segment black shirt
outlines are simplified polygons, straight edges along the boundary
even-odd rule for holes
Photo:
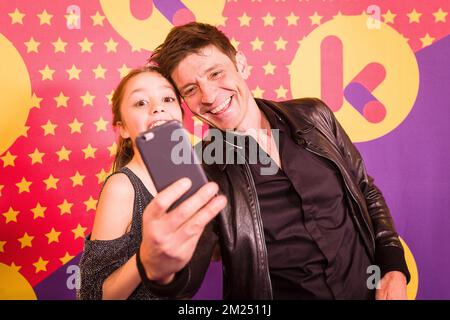
[[[359,235],[354,226],[348,211],[342,178],[338,170],[330,161],[308,151],[294,142],[287,124],[271,110],[263,110],[268,118],[272,128],[279,128],[281,168],[273,175],[261,175],[261,169],[270,165],[259,162],[249,164],[257,191],[267,248],[269,268],[274,299],[373,299],[374,291],[368,289],[366,283],[368,276],[366,270],[371,263]],[[246,155],[249,155],[249,143],[246,143]]]

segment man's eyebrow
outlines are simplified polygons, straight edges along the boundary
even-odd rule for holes
[[[203,76],[208,73],[220,66],[222,65],[219,63],[217,63],[213,65],[204,71],[203,71],[201,75]],[[190,82],[192,83],[188,83],[184,85],[184,86],[179,89],[180,92],[186,88],[187,87],[195,83]]]

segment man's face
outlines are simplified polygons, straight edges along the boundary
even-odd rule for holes
[[[217,128],[224,130],[231,129],[246,130],[241,126],[247,115],[249,102],[251,102],[253,98],[245,81],[247,74],[247,67],[244,55],[238,54],[236,58],[236,66],[231,59],[214,46],[210,45],[200,50],[199,54],[190,54],[181,61],[174,70],[171,75],[184,100],[193,113],[204,121]]]

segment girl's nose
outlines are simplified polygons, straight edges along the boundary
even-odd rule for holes
[[[156,113],[166,112],[165,111],[165,110],[163,106],[159,104],[156,105],[151,109],[151,113],[155,114]]]

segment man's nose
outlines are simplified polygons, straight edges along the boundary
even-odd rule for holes
[[[200,86],[200,87],[202,95],[202,103],[205,104],[211,104],[215,101],[217,93],[217,92],[216,88],[212,85],[206,84],[204,84]]]

